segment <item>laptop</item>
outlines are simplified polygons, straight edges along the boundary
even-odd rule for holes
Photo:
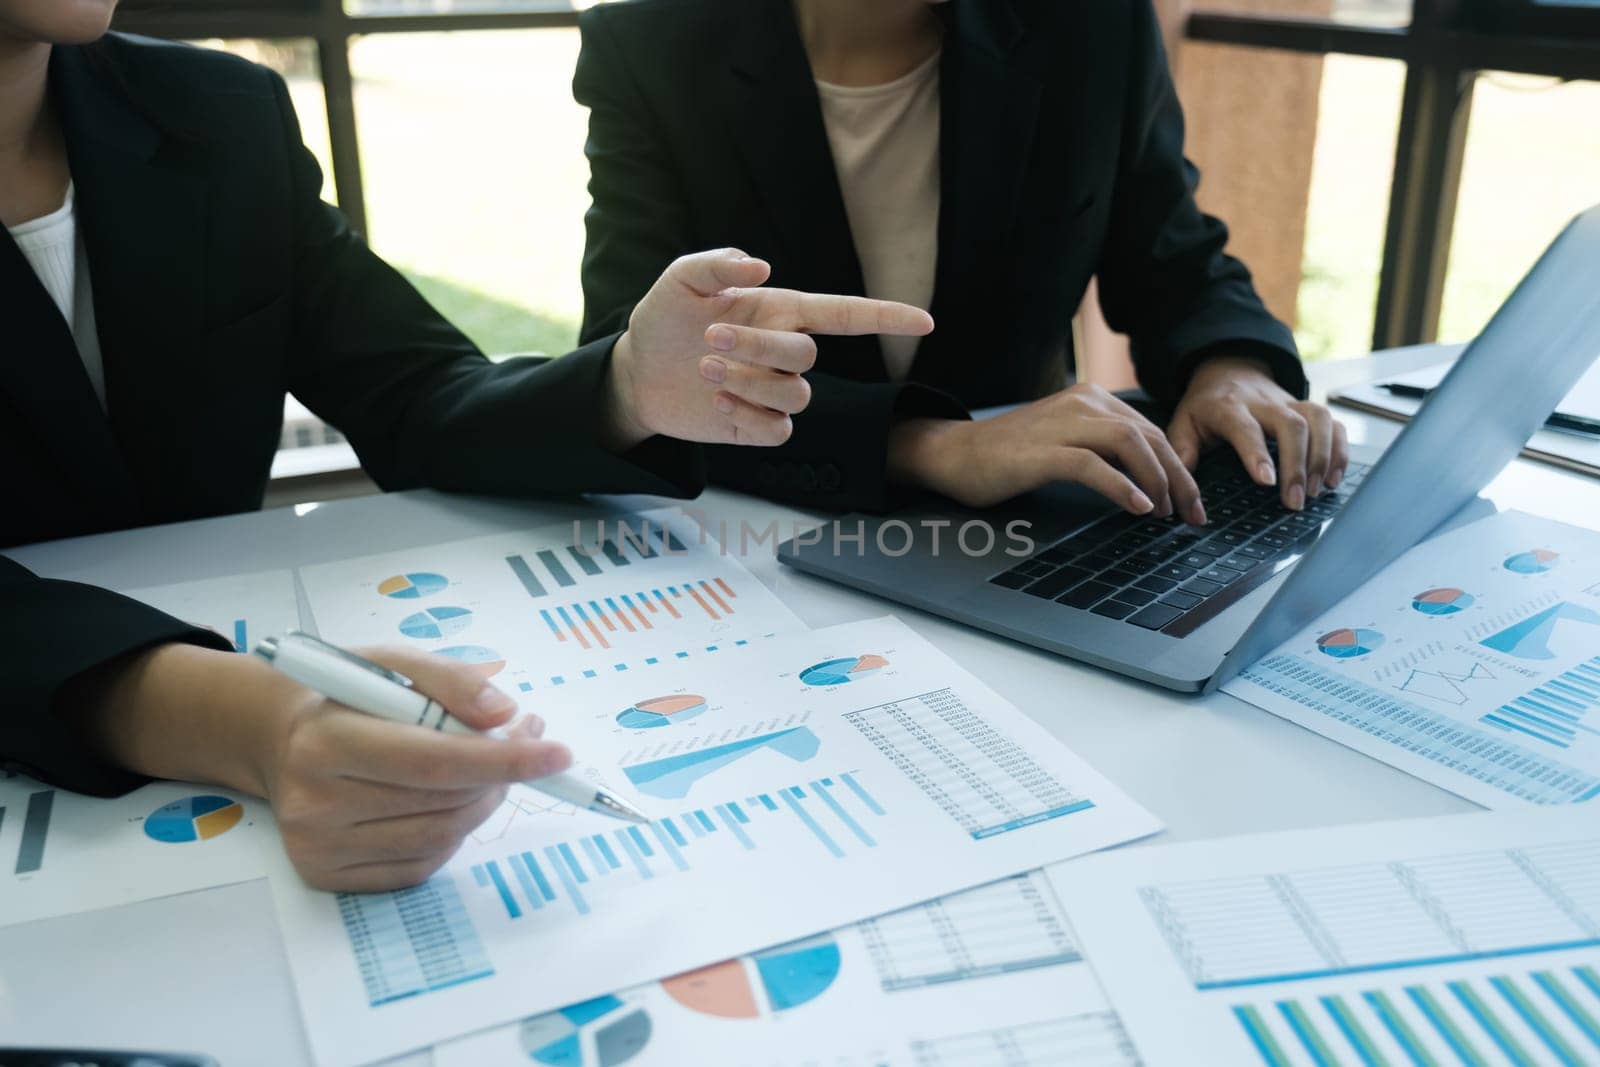
[[[778,559],[800,570],[1041,648],[1181,692],[1209,691],[1223,684],[1459,513],[1513,457],[1600,353],[1600,209],[1599,205],[1578,216],[1560,234],[1384,454],[1356,446],[1346,480],[1296,513],[1280,507],[1277,489],[1256,487],[1228,449],[1213,450],[1196,471],[1210,525],[1129,516],[1082,487],[1059,484],[985,511],[911,510],[888,516],[851,515],[781,544]]]

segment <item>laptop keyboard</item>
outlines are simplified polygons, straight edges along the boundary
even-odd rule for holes
[[[1211,525],[1195,528],[1174,517],[1155,519],[1122,513],[1111,515],[1053,544],[990,579],[991,584],[1181,638],[1270,577],[1281,562],[1304,553],[1363,480],[1369,467],[1352,462],[1340,486],[1310,501],[1301,513],[1282,508],[1278,488],[1253,484],[1231,455],[1220,451],[1209,455],[1195,475]]]

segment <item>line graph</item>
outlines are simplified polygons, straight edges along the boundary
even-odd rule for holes
[[[1410,695],[1423,697],[1458,706],[1467,704],[1471,698],[1465,686],[1472,682],[1497,678],[1483,663],[1473,662],[1464,668],[1427,670],[1415,668],[1395,688]]]

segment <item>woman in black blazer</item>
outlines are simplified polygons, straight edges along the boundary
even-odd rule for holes
[[[924,487],[979,507],[1060,478],[1088,483],[1130,510],[1204,520],[1190,470],[1211,441],[1227,440],[1262,484],[1279,481],[1288,508],[1338,483],[1347,462],[1343,433],[1324,408],[1300,401],[1306,385],[1289,331],[1263,308],[1243,265],[1225,254],[1226,228],[1195,207],[1196,172],[1182,155],[1183,123],[1149,0],[768,0],[636,0],[586,11],[574,94],[590,108],[591,207],[584,267],[585,337],[602,336],[622,324],[661,266],[689,247],[729,242],[772,261],[778,283],[854,293],[891,291],[920,269],[921,299],[940,323],[908,367],[870,337],[821,341],[810,416],[783,448],[757,455],[709,449],[712,479],[815,507],[883,509],[897,486]],[[1063,388],[1072,365],[1071,318],[1094,276],[1109,323],[1131,336],[1140,382],[1171,418],[1166,434],[1101,389]],[[978,425],[965,421],[967,409],[1033,400],[1035,404]],[[1282,463],[1275,467],[1265,439],[1275,437]],[[711,377],[737,378],[713,362]]]
[[[702,483],[700,452],[683,440],[768,443],[783,439],[806,400],[812,329],[928,331],[932,323],[917,309],[761,288],[769,268],[733,250],[688,256],[667,267],[626,326],[558,360],[490,363],[318,200],[321,174],[303,146],[283,82],[267,70],[218,53],[105,34],[115,0],[0,0],[0,540],[0,546],[259,508],[288,390],[349,437],[367,469],[384,488],[419,486],[502,494],[608,491],[693,495]],[[505,744],[401,729],[341,710],[192,627],[103,589],[37,577],[0,557],[0,633],[6,692],[0,716],[0,760],[85,793],[121,792],[152,776],[214,781],[271,798],[292,857],[310,881],[333,888],[378,888],[416,881],[431,871],[501,798],[506,783],[561,768],[569,755],[530,734]],[[383,656],[470,723],[504,723],[514,702],[457,665],[400,652]],[[740,380],[718,388],[694,372],[711,336],[732,338]]]

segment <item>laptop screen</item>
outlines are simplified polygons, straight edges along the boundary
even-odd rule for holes
[[[1469,502],[1519,451],[1600,353],[1600,212],[1600,205],[1579,215],[1560,234],[1408,424],[1323,535],[1293,571],[1231,651],[1206,689],[1214,690],[1274,648],[1424,538]]]

